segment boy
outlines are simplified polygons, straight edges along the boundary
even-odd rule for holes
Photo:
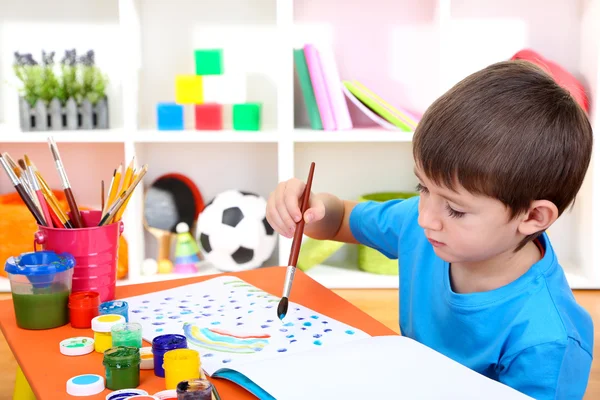
[[[537,399],[580,399],[584,395],[592,362],[593,324],[587,312],[576,303],[545,231],[573,201],[582,183],[591,157],[592,130],[586,115],[569,94],[540,69],[527,62],[510,61],[494,64],[465,78],[432,104],[423,116],[414,135],[413,152],[420,196],[401,201],[355,203],[324,193],[311,195],[309,208],[304,215],[306,235],[314,238],[366,244],[399,261],[400,325],[402,333],[483,374]],[[283,236],[292,237],[296,222],[301,218],[298,202],[305,185],[296,178],[279,184],[268,200],[267,213],[270,224]]]

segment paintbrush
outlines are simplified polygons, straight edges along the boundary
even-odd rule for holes
[[[48,226],[52,227],[52,218],[49,210],[48,205],[41,190],[40,184],[36,176],[35,171],[35,167],[29,158],[26,153],[24,156],[25,160],[26,167],[27,167],[26,171],[29,175],[29,179],[31,187],[37,198],[39,206],[44,216],[45,221],[48,223]]]
[[[277,310],[277,315],[281,321],[287,314],[289,300],[288,300],[291,290],[295,273],[301,245],[305,223],[304,218],[304,214],[308,207],[312,184],[315,165],[313,161],[311,164],[307,181],[302,198],[301,205],[301,216],[300,221],[296,224],[296,228],[293,239],[284,284],[283,295],[279,303]]]
[[[133,192],[135,188],[139,183],[147,171],[148,166],[144,165],[141,169],[139,173],[129,187],[116,199],[115,203],[111,206],[107,212],[102,218],[98,226],[103,226],[110,222],[115,215],[116,215],[126,202]]]
[[[104,180],[102,180],[101,183],[101,209],[104,209],[105,203],[105,199],[104,201],[105,195],[105,189]]]
[[[42,191],[47,201],[51,208],[53,213],[58,219],[60,223],[53,219],[57,227],[63,227],[71,229],[74,228],[72,224],[69,220],[67,214],[63,210],[60,205],[59,201],[54,194],[45,180],[36,168],[36,175],[41,185]]]
[[[22,199],[25,203],[27,207],[34,217],[36,221],[39,225],[46,226],[46,222],[30,196],[29,195],[19,179],[11,168],[6,160],[0,155],[0,162],[8,175],[13,185]]]
[[[49,137],[48,139],[51,152],[55,162],[56,167],[58,171],[66,198],[71,212],[71,221],[75,228],[84,228],[85,226],[76,202],[65,170],[56,144],[53,138]]]

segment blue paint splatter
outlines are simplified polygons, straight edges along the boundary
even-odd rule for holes
[[[141,318],[142,320],[146,320],[150,318],[146,316]]]
[[[351,335],[353,335],[355,332],[351,330],[346,330],[345,333]]]
[[[285,337],[287,338],[292,338],[295,336],[292,334],[290,334]]]
[[[269,306],[264,307],[269,309],[272,308],[274,307],[272,305],[267,305]]]
[[[157,332],[162,332],[163,330],[163,328],[158,328],[154,331]]]
[[[256,352],[259,352],[263,350],[263,348],[259,347],[252,349]]]
[[[297,341],[296,339],[292,339],[291,341],[290,339],[290,343],[293,343]]]
[[[298,317],[298,320],[304,320],[304,318],[302,317]]]
[[[270,323],[274,322],[272,321],[274,320],[268,320],[265,322]]]
[[[333,330],[331,329],[325,329],[324,332],[330,332]]]
[[[198,315],[193,318],[197,319],[200,319],[202,317]]]
[[[139,313],[143,311],[140,310],[132,310],[133,313]]]
[[[224,363],[228,363],[232,361],[231,359],[225,359],[221,361]]]
[[[244,324],[241,322],[236,322],[238,323],[235,325],[239,326]]]
[[[265,329],[269,327],[269,325],[261,325],[261,328]]]
[[[255,310],[249,310],[248,313],[251,313]]]
[[[207,313],[203,313],[202,315],[206,317],[208,317],[212,315],[213,314]]]
[[[202,356],[203,357],[211,357],[215,356],[211,353],[208,353]]]
[[[251,306],[256,304],[253,302],[249,304],[251,305]]]
[[[169,319],[177,319],[181,317],[177,315],[172,315],[174,316],[170,316]]]
[[[323,324],[328,324],[328,322],[326,321],[322,321]]]
[[[306,330],[307,328],[306,327],[302,327],[301,330]]]
[[[318,319],[319,317],[315,315],[312,315],[311,318],[314,319]]]
[[[313,337],[315,338],[319,338],[323,335],[319,334],[314,334]]]
[[[316,340],[313,342],[315,345],[320,345],[318,346],[322,345],[322,342],[320,340]]]
[[[219,321],[215,321],[210,323],[213,325],[218,325],[221,323]]]
[[[311,322],[307,322],[309,321],[305,322],[302,324],[305,326],[311,326],[312,325]]]
[[[161,301],[160,305],[165,305],[168,303],[162,302]]]
[[[281,328],[280,331],[283,332],[287,332],[288,330],[284,328]]]
[[[214,302],[216,300],[212,299],[207,300],[210,302]]]
[[[234,300],[230,300],[230,303],[235,303],[238,301]]]
[[[190,308],[188,306],[184,305],[178,307],[183,309]]]
[[[172,314],[174,312],[170,311],[168,312],[166,313],[168,314]]]
[[[169,301],[173,299],[172,297],[166,297],[165,300]]]
[[[149,300],[145,300],[141,302],[145,304],[151,302]]]
[[[243,317],[239,316],[235,319],[239,319],[238,320],[242,318]]]
[[[254,296],[252,295],[254,294],[250,293],[246,295],[248,296],[246,297],[249,297]]]
[[[206,294],[208,295],[204,295],[203,298],[206,298],[210,296],[211,295]]]
[[[152,325],[156,325],[157,326],[166,324],[163,322],[155,322],[153,323],[152,324]]]
[[[295,325],[291,322],[287,322],[289,323],[284,324],[284,326],[291,326]]]
[[[157,316],[156,315],[156,319],[161,319],[165,318],[161,315]]]
[[[162,309],[154,309],[153,312],[158,312],[162,311]]]
[[[240,309],[243,307],[239,306],[236,306],[235,309]]]
[[[281,352],[285,352],[288,350],[284,348],[280,348],[282,349],[279,349],[276,351]]]
[[[209,305],[203,306],[204,309],[207,309],[212,307]]]
[[[181,299],[181,303],[189,303],[189,300],[184,300],[186,299],[182,300]]]
[[[189,310],[185,310],[180,313],[182,315],[188,315],[193,313],[193,312]]]
[[[296,306],[295,310],[298,311],[301,309],[297,307]]]

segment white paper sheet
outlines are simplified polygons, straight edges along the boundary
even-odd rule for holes
[[[275,358],[314,349],[322,349],[370,336],[364,332],[290,301],[287,315],[282,322],[277,316],[276,311],[280,298],[264,291],[236,277],[224,276],[193,284],[140,296],[121,299],[129,303],[129,321],[142,324],[142,337],[150,342],[157,336],[165,334],[184,334],[188,340],[188,347],[199,350],[203,369],[209,374],[223,367],[236,370],[239,365],[264,359]]]
[[[472,399],[501,400],[522,400],[531,398],[507,386],[490,379],[411,339],[399,336],[383,336],[368,338],[323,349],[260,362],[249,365],[243,365],[236,369],[278,400],[383,399],[423,399],[468,400]]]

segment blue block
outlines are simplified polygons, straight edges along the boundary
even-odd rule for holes
[[[184,130],[184,110],[183,105],[177,104],[173,102],[168,102],[164,103],[157,103],[157,122],[158,130]]]

